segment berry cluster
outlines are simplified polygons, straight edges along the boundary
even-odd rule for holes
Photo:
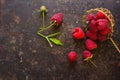
[[[87,50],[92,50],[96,48],[97,47],[96,43],[89,39],[87,39],[86,42],[86,49],[89,49],[84,51],[83,52],[83,56],[84,60],[88,60],[89,59],[90,61],[90,57],[91,59],[93,55],[92,55],[90,51]],[[74,27],[73,34],[73,38],[77,39],[78,40],[86,38],[85,37],[85,35],[83,31],[80,27],[76,27],[75,29]],[[75,62],[77,57],[77,53],[74,51],[70,51],[72,52],[69,52],[68,56],[68,60],[71,62]]]
[[[98,12],[96,15],[92,14],[92,13],[88,15],[86,20],[87,20],[89,27],[87,31],[86,30],[86,35],[89,39],[94,40],[104,41],[108,39],[107,38],[110,32],[111,32],[111,28],[109,26],[109,21],[105,15],[101,12]]]
[[[110,25],[109,26],[109,21],[107,17],[106,17],[104,13],[100,12],[97,12],[96,15],[92,13],[87,16],[86,20],[88,24],[88,28],[86,32],[87,40],[85,42],[86,49],[89,50],[89,55],[90,54],[92,53],[90,51],[96,49],[97,48],[97,44],[96,44],[95,40],[102,41],[106,41],[107,39],[107,38],[111,32],[111,28],[109,27]],[[89,57],[88,59],[84,58],[86,59],[84,60],[89,60]],[[91,56],[90,58],[92,58]]]
[[[88,27],[87,31],[84,33],[82,29],[78,27],[74,28],[73,33],[73,37],[76,39],[81,40],[79,39],[84,39],[84,38],[86,34],[87,39],[86,37],[85,46],[86,49],[82,52],[84,53],[82,53],[84,61],[90,61],[96,68],[96,66],[91,60],[92,56],[93,58],[93,53],[92,55],[91,51],[97,48],[97,43],[95,42],[96,40],[101,41],[106,41],[107,39],[107,38],[111,32],[111,28],[109,26],[109,21],[105,15],[103,15],[105,14],[101,12],[97,12],[96,15],[92,13],[88,15],[87,14],[86,21],[88,25],[87,27]],[[76,61],[77,55],[77,53],[73,51],[72,51],[68,54],[68,58],[70,62],[72,62]]]

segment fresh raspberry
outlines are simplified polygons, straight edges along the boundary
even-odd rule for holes
[[[92,13],[88,15],[86,19],[88,21],[95,20],[97,18],[93,15],[95,14],[92,14]]]
[[[108,26],[108,20],[106,19],[99,19],[98,21],[97,19],[98,26],[98,30],[102,30]]]
[[[83,56],[84,60],[88,60],[92,58],[93,55],[92,55],[90,51],[86,50],[84,50],[82,54],[83,54]]]
[[[56,22],[57,27],[58,26],[62,23],[63,19],[63,14],[61,13],[56,13],[58,14],[54,14],[51,18],[51,21]]]
[[[73,33],[78,32],[82,31],[81,30],[81,28],[77,27],[75,29],[74,27]]]
[[[91,50],[96,49],[97,48],[97,44],[93,41],[91,39],[87,39],[85,43],[86,47],[86,49]]]
[[[103,35],[108,35],[111,31],[111,29],[108,25],[106,28],[100,31],[100,34]]]
[[[103,35],[99,34],[98,36],[98,40],[102,42],[107,40],[107,36],[105,35]]]
[[[106,19],[99,19],[98,18],[97,23],[102,22],[106,22],[104,23],[108,24],[108,20]]]
[[[105,15],[105,19],[108,20],[109,23],[109,18],[106,16]]]
[[[85,35],[84,34],[83,30],[81,28],[77,27],[73,30],[73,37],[76,39],[83,39]]]
[[[72,52],[69,52],[68,56],[68,60],[71,62],[75,62],[77,58],[77,53],[74,51],[70,51]]]
[[[94,32],[94,33],[88,30],[86,33],[86,36],[92,40],[96,40],[97,38],[97,33]]]
[[[99,27],[98,25],[98,30],[102,30],[107,26],[102,22],[100,22],[98,23]]]
[[[96,19],[105,19],[106,16],[103,14],[105,13],[99,12],[96,14]]]
[[[98,31],[97,26],[97,21],[95,20],[91,20],[89,29],[90,29],[91,32],[97,32]]]

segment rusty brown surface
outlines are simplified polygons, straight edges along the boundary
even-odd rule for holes
[[[0,0],[0,80],[120,80],[119,76],[120,74],[120,55],[116,50],[110,41],[108,39],[107,41],[102,43],[98,43],[98,48],[93,52],[94,54],[93,60],[94,62],[98,67],[96,68],[90,64],[82,62],[82,56],[81,54],[85,47],[84,44],[85,40],[77,41],[76,41],[72,38],[72,34],[71,32],[73,28],[77,26],[82,27],[81,20],[81,18],[84,12],[89,9],[99,7],[103,7],[107,8],[112,12],[116,22],[115,28],[115,32],[113,38],[116,42],[119,47],[120,47],[120,10],[119,12],[120,6],[120,0],[67,0]],[[56,30],[61,32],[63,33],[58,37],[64,44],[62,47],[54,45],[52,48],[48,45],[47,41],[40,37],[36,35],[36,31],[38,30],[41,25],[41,17],[39,13],[35,11],[40,8],[41,5],[45,5],[49,11],[46,16],[46,25],[48,25],[50,20],[50,17],[55,13],[60,12],[64,13],[64,23]],[[78,54],[78,58],[76,63],[72,64],[69,63],[67,59],[67,55],[71,50],[75,50]],[[55,32],[55,30],[51,30],[49,33],[51,33]],[[47,31],[46,34],[48,34],[48,32]]]

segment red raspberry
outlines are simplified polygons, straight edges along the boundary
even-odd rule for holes
[[[86,47],[86,49],[91,50],[96,49],[97,48],[97,44],[93,41],[91,39],[87,39],[85,43]]]
[[[86,36],[92,40],[96,40],[97,38],[97,33],[92,33],[92,32],[88,30],[86,33]]]
[[[108,20],[106,19],[99,19],[98,21],[97,19],[98,26],[98,30],[102,30],[108,26]]]
[[[84,34],[83,30],[81,28],[77,27],[73,30],[73,37],[76,39],[83,39],[85,35]]]
[[[98,25],[98,30],[101,30],[105,28],[107,26],[102,22],[100,22],[98,23],[99,27]]]
[[[111,29],[108,25],[106,28],[100,31],[100,34],[103,35],[108,35],[111,31]]]
[[[93,15],[95,14],[92,14],[92,13],[88,15],[86,19],[88,21],[95,20],[97,18]]]
[[[107,40],[107,36],[105,35],[103,35],[99,34],[98,36],[98,40],[102,42]]]
[[[105,19],[108,20],[109,23],[109,20],[107,16],[106,15]]]
[[[91,32],[97,32],[98,31],[97,26],[97,21],[95,20],[91,20],[90,24],[90,28],[89,28]]]
[[[72,52],[69,52],[68,56],[68,60],[71,62],[75,62],[77,58],[77,53],[74,51],[70,51]]]
[[[62,23],[63,19],[63,14],[61,13],[56,13],[58,14],[54,14],[51,18],[51,21],[54,21],[52,22],[56,21],[56,25],[58,26]]]
[[[82,54],[83,54],[83,56],[84,60],[88,60],[92,58],[93,55],[92,55],[90,51],[86,50],[84,50]]]
[[[103,14],[105,13],[99,12],[96,14],[96,19],[105,19],[106,16]]]
[[[108,25],[108,20],[106,19],[98,19],[97,22],[106,22]]]

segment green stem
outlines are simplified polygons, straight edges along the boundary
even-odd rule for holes
[[[39,31],[44,29],[45,25],[45,21],[44,23],[45,19],[45,13],[43,12],[41,12],[42,18],[42,27],[39,28]]]
[[[53,45],[52,44],[48,38],[47,36],[46,38],[50,46],[53,47]]]
[[[45,16],[44,12],[42,12],[42,21],[43,27],[42,25],[43,29],[45,26],[44,22],[45,20],[44,16]]]
[[[56,21],[53,22],[48,26],[45,28],[43,29],[46,30],[50,28],[56,24]]]
[[[46,39],[51,47],[53,47],[52,44],[48,38],[48,37],[38,32],[37,33],[37,34]]]
[[[44,23],[44,14],[42,12],[43,20],[43,25],[41,29],[40,27],[40,29],[37,33],[37,34],[46,39],[51,47],[52,47],[52,45],[48,37],[40,33],[50,28],[56,24],[56,21],[52,22],[50,25],[45,28]]]
[[[40,29],[39,32],[42,32],[50,28],[56,24],[56,21],[53,22],[48,26],[45,28]]]
[[[44,38],[45,38],[47,37],[39,32],[36,33]]]
[[[92,64],[97,68],[96,64],[91,60],[89,60],[91,64]]]

